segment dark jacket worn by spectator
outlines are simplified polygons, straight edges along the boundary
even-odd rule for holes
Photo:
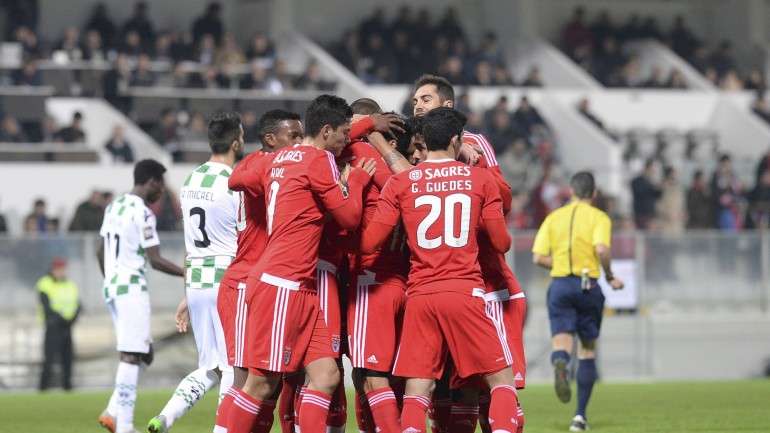
[[[100,230],[104,213],[103,194],[97,191],[93,191],[91,197],[87,200],[79,204],[74,215],[69,227],[69,231],[96,231]]]
[[[210,34],[218,45],[221,41],[224,29],[220,15],[221,9],[221,4],[214,2],[208,5],[205,14],[196,19],[192,27],[193,41],[196,45],[205,34]]]
[[[656,205],[662,193],[659,187],[654,184],[651,180],[654,162],[647,161],[644,172],[632,180],[631,185],[633,200],[633,207],[636,224],[638,229],[648,229],[655,218],[656,212]]]
[[[694,174],[692,183],[686,194],[686,205],[688,217],[687,226],[688,229],[709,229],[714,227],[713,204],[703,177],[703,173],[699,171]]]

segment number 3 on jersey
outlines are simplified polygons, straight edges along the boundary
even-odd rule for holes
[[[280,186],[277,181],[273,181],[270,185],[267,210],[267,226],[268,236],[272,233],[273,220],[274,220],[277,196]]]
[[[415,198],[415,208],[423,206],[430,206],[429,213],[417,227],[417,245],[425,249],[434,249],[444,244],[450,247],[457,248],[467,245],[468,241],[470,221],[471,199],[467,194],[455,193],[442,198],[434,195],[423,195]],[[429,229],[441,216],[442,208],[444,213],[444,225],[443,236],[427,239],[427,233]],[[460,226],[459,235],[455,237],[455,211],[458,204],[460,208]]]
[[[209,246],[211,242],[205,229],[206,217],[205,210],[200,207],[194,207],[190,209],[190,216],[191,218],[196,215],[199,217],[198,228],[201,233],[202,240],[195,239],[194,242],[195,246],[199,248],[205,248]]]

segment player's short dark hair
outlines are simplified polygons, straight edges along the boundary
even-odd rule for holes
[[[428,74],[424,74],[415,82],[413,92],[425,85],[435,85],[439,96],[443,101],[449,100],[454,102],[455,96],[454,90],[452,84],[445,78],[441,76]]]
[[[370,98],[361,98],[356,100],[352,103],[350,105],[353,114],[366,115],[377,114],[382,113],[382,109],[376,101]]]
[[[431,151],[440,150],[444,150],[449,147],[452,137],[456,136],[462,137],[463,128],[467,119],[465,115],[454,109],[446,107],[439,107],[427,113],[421,120],[422,124],[420,130],[424,138],[427,150]]]
[[[161,163],[153,159],[145,159],[136,163],[134,167],[133,178],[134,176],[134,185],[143,185],[150,180],[162,180],[166,169]]]
[[[266,112],[261,116],[258,122],[258,138],[263,142],[266,135],[271,133],[275,134],[279,128],[279,124],[284,121],[291,120],[295,120],[299,121],[301,119],[299,114],[281,109],[275,109]]]
[[[241,130],[241,118],[238,113],[230,111],[219,111],[211,115],[208,125],[208,141],[213,154],[224,154],[228,152],[233,142],[239,138]]]
[[[396,150],[404,156],[408,157],[408,150],[413,136],[418,127],[419,118],[398,116],[402,122],[402,127],[405,132],[395,131],[387,132],[382,135],[388,140],[396,140]],[[386,114],[396,114],[393,111]]]
[[[349,121],[353,114],[351,108],[344,99],[333,95],[323,94],[314,99],[308,107],[305,114],[305,127],[307,135],[311,137],[317,136],[325,125],[329,125],[335,129],[341,125]]]
[[[592,198],[595,190],[595,180],[593,174],[587,171],[582,171],[573,175],[570,181],[570,185],[574,193],[578,198],[585,199]]]

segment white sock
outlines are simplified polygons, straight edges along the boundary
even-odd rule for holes
[[[160,414],[166,418],[166,428],[170,428],[176,420],[182,416],[194,406],[203,396],[203,395],[217,383],[218,377],[213,370],[197,369],[186,376],[179,384],[174,393],[163,409]]]
[[[219,387],[219,393],[218,404],[221,402],[227,392],[232,386],[234,379],[234,371],[232,367],[228,367],[222,371],[221,376]]]
[[[117,401],[118,393],[117,389],[114,389],[109,400],[106,411],[110,416],[115,417],[117,413],[118,406],[117,405]]]
[[[116,418],[116,433],[124,433],[133,431],[134,406],[136,401],[139,366],[137,365],[124,362],[120,362],[117,369],[114,394],[116,410],[115,414]]]

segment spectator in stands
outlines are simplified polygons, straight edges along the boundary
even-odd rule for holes
[[[116,125],[113,129],[112,135],[105,145],[105,149],[109,152],[112,157],[113,162],[120,163],[132,163],[134,160],[134,154],[131,144],[125,139],[124,128],[120,125]]]
[[[666,85],[667,88],[674,89],[687,89],[687,83],[684,76],[680,70],[676,68],[672,68],[668,79]]]
[[[590,45],[592,41],[590,31],[585,23],[585,9],[582,7],[577,7],[574,11],[571,19],[563,28],[561,36],[562,46],[568,55],[573,56],[577,48],[583,45]]]
[[[24,224],[24,232],[28,234],[45,233],[51,232],[54,227],[53,221],[46,213],[46,203],[41,197],[35,200],[32,212],[25,217]]]
[[[158,231],[176,231],[181,229],[181,207],[179,202],[178,195],[170,187],[166,187],[163,192],[159,200],[149,206],[157,218],[156,226]]]
[[[633,12],[629,17],[626,22],[619,30],[617,34],[618,38],[622,41],[628,41],[637,39],[641,38],[643,33],[641,19],[639,15]]]
[[[195,20],[192,27],[193,43],[197,44],[205,34],[211,35],[216,43],[221,44],[224,28],[221,17],[221,4],[216,1],[208,4],[205,13]]]
[[[657,204],[657,211],[659,226],[666,234],[678,234],[683,230],[686,222],[686,213],[684,192],[680,183],[675,168],[668,166],[664,168],[663,180],[661,186],[661,194],[660,199]]]
[[[723,40],[716,51],[710,56],[710,66],[716,70],[717,75],[720,79],[726,75],[731,70],[735,70],[736,66],[736,62],[733,51],[732,43],[727,40]]]
[[[596,76],[603,84],[610,86],[620,87],[618,75],[621,73],[621,69],[627,64],[629,59],[621,52],[615,37],[609,37],[603,41],[603,44],[600,50],[600,55],[596,56],[592,66]]]
[[[95,30],[90,30],[86,33],[85,42],[83,48],[83,60],[94,62],[106,62],[106,55],[101,38],[100,33]]]
[[[162,33],[157,36],[154,44],[153,51],[153,60],[160,62],[165,62],[174,63],[175,61],[172,50],[172,36],[168,33]]]
[[[511,86],[515,85],[514,81],[510,74],[509,70],[503,65],[497,65],[494,69],[494,75],[493,79],[495,85],[500,86]]]
[[[457,56],[451,56],[446,58],[443,64],[439,68],[439,74],[447,79],[455,85],[463,85],[468,84],[464,69],[465,67],[461,58]]]
[[[96,231],[100,230],[104,214],[104,210],[105,206],[103,193],[93,189],[89,198],[78,205],[69,227],[69,232],[82,231]]]
[[[195,112],[190,116],[190,120],[186,128],[181,131],[181,140],[185,143],[206,143],[208,140],[208,132],[206,120],[202,113],[198,112]]]
[[[388,31],[388,26],[385,20],[385,10],[381,7],[376,7],[371,16],[362,21],[359,26],[359,34],[366,35],[373,34],[377,34],[384,37]]]
[[[115,40],[116,30],[116,26],[110,18],[105,3],[101,2],[94,7],[92,14],[84,28],[88,31],[96,31],[99,35],[105,47],[109,48],[113,46]]]
[[[632,180],[631,185],[633,204],[634,217],[637,229],[646,230],[652,228],[656,212],[656,205],[661,196],[662,192],[655,182],[655,178],[656,162],[652,159],[648,159],[645,163],[643,172]]]
[[[246,59],[233,34],[231,33],[226,33],[223,38],[221,46],[217,51],[215,61],[216,64],[220,66],[229,65],[240,65],[246,63]]]
[[[687,59],[694,68],[700,73],[705,74],[707,69],[709,68],[709,63],[708,52],[705,46],[699,43],[695,48],[692,55]]]
[[[105,99],[123,113],[128,113],[131,107],[131,99],[123,93],[128,89],[131,75],[128,58],[123,54],[118,54],[111,70],[105,73],[102,79],[103,87],[103,92]]]
[[[19,143],[30,141],[19,125],[18,121],[10,114],[3,117],[0,129],[0,142]]]
[[[718,165],[712,177],[710,188],[714,205],[716,222],[717,228],[724,230],[737,230],[740,226],[739,216],[743,187],[733,170],[731,157],[727,154],[723,154],[719,159]]]
[[[122,33],[125,35],[131,32],[136,32],[140,38],[142,46],[145,48],[150,48],[155,37],[155,33],[154,26],[148,16],[148,4],[144,1],[138,1],[135,5],[132,17],[123,24]]]
[[[532,209],[532,221],[533,227],[540,227],[546,216],[553,210],[561,206],[569,197],[569,193],[562,181],[560,174],[554,164],[547,163],[542,166],[542,173],[538,181],[529,195],[530,199],[529,207]]]
[[[499,111],[506,113],[508,113],[508,98],[505,94],[501,94],[495,104],[491,108],[484,112],[483,120],[485,128],[488,128],[492,126],[493,121],[495,114]],[[462,96],[465,99],[462,104],[464,105],[466,110],[471,111],[468,102],[469,96],[466,91]]]
[[[83,54],[80,45],[80,33],[78,27],[67,27],[62,38],[55,47],[55,50],[65,52],[70,61],[77,61],[83,59]]]
[[[589,31],[594,44],[597,48],[601,46],[601,42],[607,38],[615,34],[616,30],[612,22],[608,12],[606,9],[601,11],[590,27]]]
[[[524,230],[534,228],[531,222],[531,218],[527,211],[528,197],[526,193],[522,191],[513,189],[511,200],[511,209],[507,217],[508,222],[511,228],[515,230]]]
[[[640,38],[660,40],[662,35],[661,30],[660,32],[658,25],[657,20],[654,16],[649,16],[645,18],[643,25],[642,23]]]
[[[702,170],[696,170],[694,174],[690,187],[687,192],[686,202],[687,214],[687,229],[709,229],[714,227],[713,205]]]
[[[757,68],[753,68],[749,73],[744,82],[744,88],[747,90],[752,90],[760,92],[764,92],[767,88],[766,84],[765,79],[761,71]]]
[[[755,183],[759,183],[760,179],[762,175],[765,171],[770,170],[770,148],[764,155],[760,157],[755,170]]]
[[[498,162],[506,180],[513,191],[529,191],[533,186],[533,181],[531,178],[532,171],[531,166],[533,162],[531,155],[528,151],[527,144],[522,138],[516,138],[509,147],[502,152],[498,154]]]
[[[363,55],[360,49],[360,40],[359,33],[353,29],[344,33],[341,41],[331,50],[337,60],[344,66],[357,75],[359,76],[363,73],[359,69],[359,65],[363,56]],[[248,57],[251,58],[251,47],[249,53],[247,53]],[[404,33],[398,30],[396,34],[402,34]]]
[[[187,32],[182,33],[176,32],[169,33],[170,45],[169,49],[171,58],[175,62],[179,62],[187,60],[192,60],[194,56],[194,47],[191,34]]]
[[[23,55],[23,59],[32,59],[40,57],[41,51],[37,35],[29,28],[25,26],[20,26],[15,30],[14,39],[22,45]]]
[[[82,127],[82,123],[83,115],[77,110],[73,115],[72,122],[70,125],[61,129],[56,134],[54,138],[65,143],[85,142],[86,137]]]
[[[21,69],[13,70],[12,76],[13,84],[17,86],[38,86],[42,85],[42,75],[38,69],[38,65],[36,60],[29,60],[24,63]]]
[[[520,86],[527,87],[543,87],[544,85],[541,75],[539,66],[532,66],[529,70],[526,76]]]
[[[195,44],[196,48],[193,60],[202,65],[210,65],[214,63],[216,56],[216,45],[213,36],[206,34],[204,34],[198,44]]]
[[[495,85],[493,79],[492,68],[490,64],[485,60],[477,62],[474,72],[473,76],[469,84],[479,86],[490,86]]]
[[[316,61],[310,61],[307,66],[303,74],[295,80],[294,87],[299,90],[333,91],[336,86],[335,83],[324,79],[321,75],[320,67]]]
[[[484,35],[476,55],[477,61],[485,60],[495,67],[501,66],[505,67],[506,63],[502,48],[500,47],[497,35],[491,31],[487,31]]]
[[[0,234],[4,234],[8,233],[8,230],[6,218],[4,214],[0,212]]]
[[[272,77],[271,88],[275,93],[279,93],[285,90],[291,89],[293,85],[294,77],[289,73],[287,64],[285,60],[278,58],[275,60]]]
[[[167,86],[171,87],[180,88],[189,87],[188,84],[189,77],[188,76],[188,72],[184,64],[180,62],[174,65],[172,72],[170,76],[161,76],[159,81],[159,85]]]
[[[694,53],[699,43],[693,32],[686,26],[682,15],[677,15],[675,19],[673,27],[669,35],[669,43],[672,50],[684,59],[690,59]]]
[[[512,124],[510,115],[508,112],[501,110],[495,110],[492,116],[490,127],[485,132],[489,140],[493,147],[496,154],[499,154],[506,150],[517,136],[517,132]]]
[[[131,73],[131,77],[129,81],[129,86],[150,87],[156,83],[156,74],[150,69],[151,67],[150,57],[146,54],[141,54],[138,58],[136,69]]]
[[[55,121],[52,117],[48,115],[44,115],[41,124],[41,133],[40,142],[54,142],[56,139],[56,132],[58,131],[58,127]]]
[[[646,80],[640,84],[640,87],[649,88],[666,88],[667,84],[663,74],[662,68],[658,65],[653,65],[650,75],[647,80]]]
[[[176,162],[181,156],[179,148],[179,143],[180,139],[179,134],[179,125],[177,119],[176,112],[170,108],[162,109],[160,121],[150,135],[154,138],[153,139],[171,154]]]
[[[410,42],[409,34],[406,30],[397,29],[392,32],[393,36],[392,47],[394,55],[398,63],[397,75],[394,77],[396,82],[404,83],[413,82],[420,74],[420,53],[416,46]]]
[[[761,174],[755,186],[747,196],[749,206],[747,214],[746,227],[750,229],[767,229],[770,225],[770,169],[766,169]]]
[[[263,66],[258,62],[252,62],[250,65],[250,73],[244,76],[240,81],[240,88],[246,90],[265,90],[269,86],[267,72]]]
[[[459,21],[457,10],[453,7],[447,7],[444,12],[444,14],[440,21],[436,24],[435,30],[437,34],[442,35],[452,40],[464,40],[465,36],[464,31]]]
[[[130,31],[125,34],[123,38],[123,42],[119,50],[119,52],[131,59],[134,60],[141,54],[146,51],[144,47],[143,48],[141,37],[137,31]]]
[[[272,67],[276,58],[276,54],[274,46],[265,34],[261,33],[257,33],[253,38],[251,43],[246,52],[246,58],[250,61],[257,61],[262,62],[264,67],[268,68]],[[352,67],[351,69],[355,71]]]
[[[367,36],[365,49],[363,51],[365,56],[362,60],[364,65],[368,65],[364,70],[364,78],[367,82],[376,83],[392,83],[398,72],[397,60],[393,54],[390,46],[386,45],[382,35],[374,33]]]
[[[743,90],[743,84],[737,73],[734,69],[730,69],[724,74],[722,78],[719,82],[719,87],[724,90],[729,91],[738,91]]]
[[[527,96],[522,96],[520,99],[520,103],[513,116],[514,127],[523,133],[532,144],[532,136],[536,126],[546,126],[546,122],[535,108],[530,104]]]

